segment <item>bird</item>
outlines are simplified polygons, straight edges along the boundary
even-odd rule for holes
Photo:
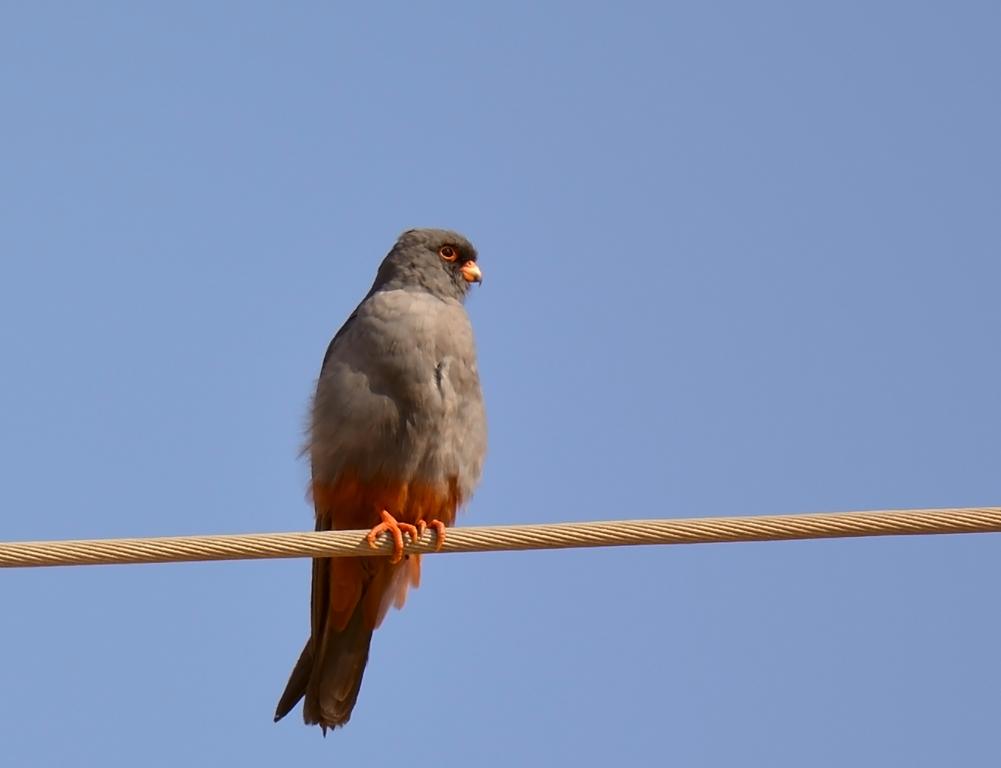
[[[373,634],[391,606],[402,608],[409,588],[420,585],[420,555],[404,555],[404,534],[413,541],[432,528],[439,550],[446,532],[480,481],[487,448],[487,426],[472,326],[464,305],[470,287],[483,281],[477,251],[464,235],[445,229],[412,229],[404,232],[381,262],[372,287],[331,340],[322,363],[311,407],[304,451],[309,458],[316,530],[370,529],[366,541],[375,548],[384,532],[393,540],[393,555],[313,559],[309,637],[279,700],[274,719],[281,720],[303,699],[303,722],[320,727],[323,733],[347,724],[357,700]]]

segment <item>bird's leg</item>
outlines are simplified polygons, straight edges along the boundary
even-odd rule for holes
[[[446,527],[444,523],[438,519],[434,519],[427,521],[421,519],[417,521],[416,527],[418,532],[418,538],[422,537],[427,528],[430,527],[434,529],[436,533],[435,546],[435,551],[441,551],[444,543],[446,532]]]
[[[365,537],[372,548],[378,548],[377,538],[382,532],[390,532],[394,545],[393,553],[390,557],[390,563],[394,564],[402,561],[404,548],[403,535],[404,531],[409,535],[412,541],[417,541],[419,537],[418,528],[412,524],[398,522],[388,511],[384,510],[381,513],[382,522],[373,527]]]

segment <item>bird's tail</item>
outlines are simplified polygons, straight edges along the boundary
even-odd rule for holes
[[[341,726],[348,722],[359,693],[373,632],[391,605],[402,607],[409,587],[417,587],[420,579],[420,557],[415,555],[395,565],[380,557],[332,558],[315,558],[312,565],[311,634],[292,672],[276,709],[275,720],[283,718],[300,700],[304,699],[303,715],[306,724],[318,724],[324,730]],[[313,493],[317,508],[317,531],[336,528],[330,510],[339,498],[330,491],[314,485]],[[350,528],[362,527],[351,517],[339,527]],[[377,505],[367,502],[360,507],[367,510]],[[355,486],[347,485],[347,491],[356,492]]]
[[[326,631],[318,657],[314,644],[317,638],[308,640],[292,672],[276,709],[275,722],[285,716],[301,699],[305,698],[303,714],[306,724],[319,724],[325,733],[327,728],[335,728],[348,722],[357,699],[368,655],[373,630],[365,626],[362,608],[359,604],[343,631]]]

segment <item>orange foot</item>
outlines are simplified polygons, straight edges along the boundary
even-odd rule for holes
[[[436,531],[435,551],[440,551],[444,544],[446,533],[446,526],[442,521],[435,519],[428,521],[422,519],[417,522],[416,528],[418,532],[418,536],[421,537],[429,526]]]
[[[366,536],[366,540],[372,548],[378,548],[377,538],[383,531],[391,534],[394,545],[393,553],[390,558],[390,563],[394,564],[402,561],[404,548],[403,535],[404,531],[409,535],[412,541],[416,541],[419,537],[418,528],[412,524],[398,522],[388,511],[384,510],[381,513],[382,522],[373,527]]]

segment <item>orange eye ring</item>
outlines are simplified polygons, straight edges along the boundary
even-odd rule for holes
[[[440,247],[438,252],[440,257],[445,261],[450,262],[454,262],[458,257],[458,253],[455,247],[449,245],[445,245]]]

